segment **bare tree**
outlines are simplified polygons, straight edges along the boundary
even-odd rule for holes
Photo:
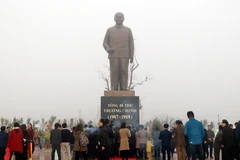
[[[74,118],[70,118],[70,128],[73,128],[74,122]]]
[[[1,117],[1,124],[3,127],[5,119],[5,118]]]
[[[206,128],[207,124],[208,124],[208,120],[207,119],[203,119],[202,121],[201,119],[201,122],[204,128]]]
[[[213,129],[215,126],[214,122],[212,120],[210,123],[211,128]]]
[[[46,119],[42,118],[41,119],[41,130],[43,131],[48,122],[44,120]]]
[[[31,125],[33,125],[33,129],[35,129],[36,124],[37,124],[41,121],[37,120],[33,120],[33,124]]]
[[[52,115],[49,120],[48,122],[52,127],[53,125],[53,124],[57,117]]]
[[[134,61],[131,65],[130,63],[129,71],[130,75],[129,73],[129,82],[128,89],[130,90],[134,90],[136,86],[142,85],[146,82],[147,82],[152,78],[148,75],[146,75],[144,79],[139,81],[140,82],[135,82],[134,80],[135,74],[134,74],[136,69],[138,68],[140,64],[139,64],[137,59],[135,55],[134,56]]]
[[[105,71],[99,70],[99,75],[102,80],[104,80],[105,84],[105,90],[109,91],[110,89],[110,78],[109,74],[104,73],[107,71]],[[108,72],[110,72],[110,68],[108,66],[104,66],[105,70],[106,68]]]
[[[26,121],[26,125],[27,124],[31,123],[31,118],[29,116]]]
[[[150,79],[151,81],[151,76],[147,75],[146,74],[145,78],[137,82],[135,80],[135,72],[137,68],[138,68],[140,64],[139,64],[137,59],[135,55],[134,56],[134,62],[130,64],[129,69],[128,81],[129,80],[128,86],[128,90],[134,90],[136,86],[139,86],[144,84],[144,83],[149,81]],[[110,86],[110,75],[109,77],[110,68],[108,66],[104,66],[105,70],[106,68],[108,73],[105,72],[107,71],[99,70],[99,74],[101,79],[104,80],[105,84],[105,90],[109,91],[111,89]]]

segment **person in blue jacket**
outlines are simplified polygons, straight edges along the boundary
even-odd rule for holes
[[[5,132],[6,128],[7,127],[3,126],[1,127],[0,136],[0,160],[4,160],[4,157],[6,152],[5,151],[7,146],[8,140],[8,134]]]
[[[202,123],[194,118],[194,113],[192,111],[188,111],[187,114],[187,116],[189,120],[185,125],[184,131],[184,135],[188,137],[188,141],[190,149],[190,152],[192,156],[192,160],[196,160],[196,155],[198,155],[199,159],[200,160],[202,160],[202,144],[204,136],[204,129]]]

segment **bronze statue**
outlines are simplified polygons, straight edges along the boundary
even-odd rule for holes
[[[124,17],[123,13],[119,12],[115,14],[114,19],[116,23],[114,26],[109,28],[106,33],[103,44],[105,50],[107,51],[110,64],[110,72],[111,90],[127,90],[128,88],[128,72],[129,60],[131,64],[133,62],[134,48],[134,42],[132,33],[131,29],[123,25]]]

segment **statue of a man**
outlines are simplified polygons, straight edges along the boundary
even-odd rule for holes
[[[128,72],[129,60],[131,64],[133,62],[134,48],[134,42],[132,33],[131,29],[123,25],[124,17],[123,13],[119,12],[115,14],[114,19],[116,23],[114,26],[109,28],[106,33],[103,44],[105,50],[107,51],[110,64],[110,72],[111,90],[127,90],[128,88]]]

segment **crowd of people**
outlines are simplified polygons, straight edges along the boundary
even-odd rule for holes
[[[32,127],[32,125],[30,122],[28,125],[24,124],[20,125],[17,121],[15,124],[14,122],[14,126],[12,129],[9,127],[2,126],[1,128],[0,137],[0,160],[4,160],[7,148],[10,152],[10,156],[9,159],[11,159],[14,155],[16,160],[27,160],[29,156],[30,153],[31,155],[34,151],[34,145],[33,141],[34,137],[34,131]],[[30,151],[30,146],[32,146]]]
[[[52,150],[51,159],[55,159],[55,154],[56,152],[59,160],[79,160],[79,158],[83,158],[84,160],[91,159],[108,160],[112,157],[120,156],[123,160],[132,157],[143,159],[148,159],[147,150],[147,142],[149,141],[149,137],[152,137],[153,151],[153,157],[162,157],[163,160],[168,159],[168,160],[173,159],[173,154],[176,150],[178,160],[190,159],[194,160],[197,158],[200,160],[208,158],[227,160],[239,160],[240,148],[240,125],[235,122],[235,127],[225,119],[223,119],[216,136],[210,124],[206,130],[200,121],[196,120],[193,112],[190,111],[186,113],[189,120],[184,126],[181,120],[176,120],[176,126],[169,129],[169,124],[164,124],[162,130],[160,126],[156,126],[155,130],[150,131],[141,124],[137,127],[129,126],[123,121],[120,127],[114,127],[114,124],[107,119],[100,119],[98,123],[98,127],[94,127],[91,125],[78,124],[69,130],[66,123],[61,124],[55,123],[54,128],[50,134],[50,142]],[[36,132],[32,128],[31,124],[26,125],[24,124],[20,125],[16,122],[11,130],[2,125],[0,135],[0,160],[4,160],[6,148],[8,148],[11,154],[10,159],[14,155],[17,160],[27,160],[29,156],[29,152],[33,153],[35,147],[34,138],[38,137]],[[33,150],[29,150],[31,144]]]

